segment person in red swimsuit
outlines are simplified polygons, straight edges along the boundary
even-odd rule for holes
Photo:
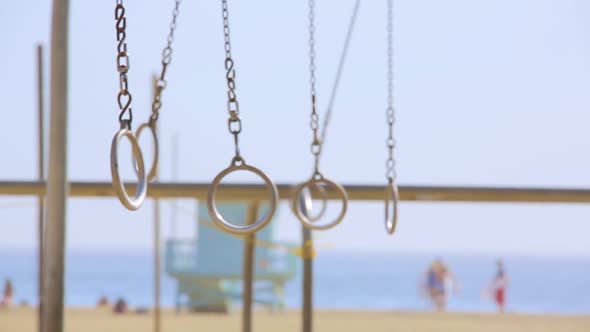
[[[504,268],[503,262],[500,260],[498,260],[497,265],[497,272],[490,285],[490,290],[494,301],[498,307],[498,311],[502,313],[505,312],[506,296],[507,289],[509,281]]]

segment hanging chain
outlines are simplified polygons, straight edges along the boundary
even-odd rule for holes
[[[117,99],[120,110],[119,117],[119,121],[122,128],[125,127],[130,130],[133,116],[131,106],[132,97],[129,91],[128,80],[127,74],[130,67],[129,56],[127,52],[126,35],[126,24],[125,9],[123,4],[123,0],[117,0],[115,9],[116,33],[118,43],[117,48],[117,69],[119,73],[119,92],[117,96]],[[125,113],[128,113],[128,118],[125,118]]]
[[[388,89],[387,106],[386,114],[389,133],[387,141],[388,152],[389,152],[386,164],[386,176],[390,183],[394,181],[397,176],[396,169],[396,162],[394,154],[394,150],[396,143],[394,136],[394,125],[396,121],[395,115],[393,91],[394,87],[393,74],[393,15],[393,0],[387,0],[387,69],[387,81]]]
[[[179,14],[179,7],[182,0],[175,0],[175,6],[172,13],[172,20],[171,20],[169,33],[167,37],[167,43],[162,52],[162,67],[160,76],[156,83],[156,87],[154,97],[152,104],[152,112],[150,116],[150,125],[155,126],[159,116],[159,111],[162,105],[161,100],[161,95],[167,84],[165,77],[166,71],[168,66],[171,62],[173,53],[172,44],[174,40],[174,35],[177,24],[177,18]]]
[[[315,0],[309,0],[309,59],[310,81],[311,96],[312,108],[310,126],[313,132],[313,140],[311,146],[311,151],[314,156],[314,176],[319,174],[319,158],[321,151],[322,143],[318,134],[319,126],[319,116],[316,110],[316,93],[315,62],[315,36],[314,38],[315,28],[314,22],[315,18],[315,13],[314,9],[315,5]]]
[[[230,30],[229,23],[229,18],[227,0],[222,0],[222,13],[224,28],[225,51],[226,53],[225,64],[228,93],[227,109],[229,114],[228,125],[229,132],[234,136],[235,150],[234,162],[241,162],[242,160],[240,153],[238,136],[242,129],[241,120],[239,116],[239,105],[235,89],[236,87],[235,82],[236,74],[234,68],[234,62],[231,55]]]
[[[326,141],[326,133],[329,126],[332,115],[333,106],[338,89],[350,43],[356,20],[356,19],[360,5],[360,0],[356,0],[354,8],[350,19],[347,33],[344,45],[342,51],[336,75],[334,81],[329,102],[327,107],[326,112],[322,126],[320,141],[321,141],[323,146]]]
[[[316,106],[315,97],[316,93],[315,84],[315,41],[314,37],[315,27],[314,23],[315,15],[314,7],[315,5],[315,0],[310,0],[309,3],[309,25],[310,37],[309,41],[310,49],[310,77],[312,100],[312,110],[311,127],[314,132],[314,140],[312,144],[312,152],[316,159],[316,173],[322,154],[322,147],[325,143],[327,130],[331,121],[333,108],[344,66],[356,20],[360,4],[360,0],[356,0],[350,19],[345,41],[341,54],[328,105],[326,109],[326,113],[321,128],[321,132],[318,138],[319,124],[319,117],[316,111]]]

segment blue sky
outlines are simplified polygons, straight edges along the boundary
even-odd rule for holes
[[[398,1],[395,14],[395,94],[397,114],[396,134],[399,183],[410,185],[456,185],[589,187],[590,110],[590,46],[589,27],[590,5],[586,1]],[[242,151],[247,161],[263,169],[278,182],[298,182],[307,177],[311,168],[307,55],[307,5],[305,1],[230,1],[233,52],[237,71],[237,91],[243,118]],[[318,234],[318,240],[325,248],[390,252],[409,251],[431,252],[446,251],[527,254],[589,255],[590,206],[578,204],[484,204],[402,203],[398,235],[391,237],[384,233],[381,204],[355,201],[346,220],[335,230]],[[231,160],[232,140],[226,129],[224,58],[221,14],[219,1],[183,1],[161,117],[161,179],[171,180],[171,147],[174,134],[180,138],[179,181],[209,181]],[[325,175],[339,182],[353,184],[384,184],[386,80],[385,53],[385,1],[363,1],[327,140],[323,165]],[[71,6],[69,132],[69,178],[77,180],[110,180],[109,155],[111,137],[117,129],[114,1],[75,1]],[[4,79],[0,80],[4,112],[0,127],[0,148],[6,157],[0,166],[2,179],[33,179],[36,175],[36,137],[34,44],[49,41],[50,2],[37,0],[32,3],[12,1],[0,5],[0,29],[5,50],[0,55]],[[128,212],[114,199],[71,199],[68,204],[68,248],[143,249],[151,246],[151,209],[149,201],[140,212]],[[136,123],[148,116],[150,101],[150,76],[159,69],[159,59],[168,29],[172,1],[126,1],[131,65],[130,80]],[[317,63],[319,110],[324,113],[353,1],[324,0],[317,3]],[[21,197],[0,197],[0,249],[33,247],[36,210],[33,205],[2,209],[4,205],[35,200]],[[296,240],[300,226],[284,205],[274,223],[278,238]],[[189,216],[179,214],[177,235],[190,238],[194,227]],[[170,208],[164,205],[164,236],[170,234]],[[194,203],[185,200],[181,204],[193,209]],[[123,173],[132,179],[130,168]]]

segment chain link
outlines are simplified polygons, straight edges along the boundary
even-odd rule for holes
[[[394,152],[396,142],[394,136],[394,125],[396,121],[394,105],[393,88],[394,90],[393,69],[394,64],[393,51],[393,0],[387,0],[387,85],[388,91],[386,117],[389,131],[387,140],[388,156],[386,163],[386,177],[391,182],[395,181],[397,176],[396,169],[396,162]]]
[[[315,0],[308,0],[309,12],[309,27],[308,25],[309,33],[309,60],[310,82],[310,87],[312,107],[310,122],[310,127],[313,133],[313,139],[311,145],[311,151],[314,156],[314,174],[319,174],[319,158],[321,151],[322,143],[318,134],[319,128],[319,116],[316,109],[316,99],[315,54]]]
[[[236,79],[236,73],[234,67],[234,62],[232,58],[231,51],[229,16],[227,0],[222,0],[222,10],[224,38],[224,47],[226,54],[225,62],[224,63],[226,71],[226,76],[228,92],[227,110],[229,115],[228,124],[228,131],[234,136],[235,152],[234,161],[242,161],[242,158],[240,154],[239,143],[239,135],[242,130],[242,124],[241,119],[239,116],[239,104],[237,99],[235,77]]]
[[[175,0],[175,5],[172,14],[172,20],[171,20],[169,33],[166,39],[167,43],[162,52],[162,58],[161,62],[162,66],[161,73],[156,83],[154,98],[152,104],[152,112],[150,116],[150,125],[155,126],[159,116],[159,112],[162,105],[161,96],[162,92],[167,86],[167,82],[165,77],[167,68],[171,62],[173,53],[172,44],[174,40],[174,35],[177,25],[177,18],[179,14],[179,7],[181,3],[181,0]]]
[[[316,93],[316,89],[315,82],[316,84],[315,71],[316,67],[315,66],[315,22],[315,0],[308,0],[309,12],[309,27],[308,25],[309,33],[309,59],[310,81],[311,94],[313,97]]]
[[[224,28],[224,46],[226,54],[226,59],[230,59],[231,57],[231,53],[230,32],[228,10],[227,0],[223,0],[222,3],[222,13]]]
[[[116,30],[117,44],[117,70],[119,73],[119,91],[117,96],[117,100],[120,111],[118,119],[121,125],[131,129],[132,117],[133,119],[131,105],[132,97],[129,88],[127,73],[128,73],[130,67],[129,56],[127,51],[126,34],[126,25],[125,8],[123,4],[123,0],[117,0],[115,10]],[[128,117],[125,119],[125,113],[128,113]]]

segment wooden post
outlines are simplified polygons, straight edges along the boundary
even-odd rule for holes
[[[160,240],[160,201],[158,197],[154,201],[154,300],[155,304],[154,313],[154,332],[161,332],[161,305],[160,301],[161,283],[161,263]]]
[[[68,94],[68,37],[69,15],[69,0],[54,0],[53,4],[51,41],[50,106],[50,131],[49,164],[47,188],[47,220],[45,242],[45,249],[43,322],[45,332],[63,332],[64,302],[64,282],[66,215],[66,199],[68,195],[67,168],[67,116]]]
[[[311,332],[313,328],[313,254],[313,249],[312,234],[311,230],[302,225],[302,241],[303,265],[303,274],[302,297],[303,301],[302,306],[302,332]],[[302,192],[301,205],[302,212],[306,215],[308,214],[305,195]]]
[[[40,43],[37,47],[37,80],[38,138],[38,180],[43,183],[44,180],[44,80],[43,47]],[[43,307],[43,282],[44,278],[43,267],[44,239],[43,241],[44,227],[44,195],[42,194],[38,196],[38,221],[37,230],[38,235],[37,239],[38,247],[38,331],[43,332],[43,321],[42,317]]]
[[[161,265],[160,230],[161,221],[160,220],[161,215],[160,210],[160,199],[156,196],[154,199],[154,236],[153,240],[154,254],[154,332],[161,332],[161,301],[160,297],[161,289]],[[153,94],[156,93],[158,77],[157,75],[153,75]],[[153,181],[158,181],[159,167],[156,170],[156,175]],[[156,126],[156,135],[157,137],[157,131]]]
[[[242,332],[252,332],[252,315],[253,293],[253,281],[255,253],[255,241],[256,237],[255,233],[244,236],[244,247],[243,270],[243,293]],[[251,202],[248,208],[246,224],[252,224],[256,222],[260,202]]]
[[[178,135],[174,133],[173,137],[172,150],[172,181],[177,183],[178,179]],[[172,203],[173,208],[171,210],[171,237],[172,239],[176,239],[177,214],[177,200],[173,200]]]

